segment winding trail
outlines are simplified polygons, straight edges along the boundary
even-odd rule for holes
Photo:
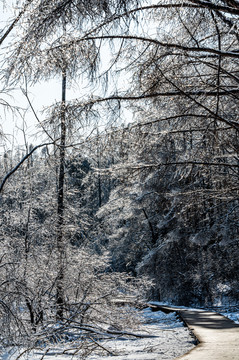
[[[239,326],[227,318],[215,312],[193,309],[183,309],[175,307],[157,305],[156,307],[160,310],[167,312],[176,311],[196,337],[200,343],[196,347],[186,354],[176,359],[180,360],[239,360]]]

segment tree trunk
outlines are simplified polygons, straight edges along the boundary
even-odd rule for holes
[[[101,207],[102,203],[102,190],[101,177],[100,172],[101,162],[100,155],[99,134],[97,129],[98,142],[97,145],[97,164],[99,173],[98,174],[98,204],[99,208]]]
[[[60,136],[61,140],[60,145],[59,170],[58,179],[58,189],[57,212],[58,219],[57,228],[57,244],[58,266],[58,274],[56,286],[56,316],[59,321],[63,320],[64,312],[64,290],[63,286],[64,278],[64,238],[63,234],[64,218],[64,191],[65,169],[65,153],[66,131],[65,105],[66,95],[66,73],[65,68],[62,73],[62,91],[61,118],[61,122],[60,129],[61,133]]]

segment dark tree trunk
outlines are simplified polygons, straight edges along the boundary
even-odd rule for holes
[[[99,137],[98,130],[97,132],[98,136],[97,153],[97,164],[99,173],[98,176],[98,204],[99,208],[101,207],[102,203],[102,187],[101,180],[100,169],[101,165],[100,152]]]
[[[63,287],[64,277],[64,240],[63,236],[64,216],[64,192],[65,170],[65,152],[66,132],[65,111],[66,89],[66,72],[67,71],[63,70],[62,77],[62,93],[61,118],[61,124],[60,129],[61,133],[60,135],[61,139],[60,146],[59,169],[58,182],[58,189],[57,212],[58,217],[57,236],[57,241],[58,263],[58,274],[56,286],[56,305],[57,307],[56,312],[57,320],[63,320],[64,312],[64,291]]]
[[[151,222],[149,218],[145,209],[143,208],[142,210],[144,214],[146,219],[148,222],[149,227],[151,232],[152,238],[152,245],[155,245],[157,241],[158,236],[157,235],[154,230],[153,224]]]

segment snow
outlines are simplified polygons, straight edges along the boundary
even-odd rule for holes
[[[182,355],[187,352],[195,346],[195,339],[191,334],[188,329],[184,327],[182,322],[175,313],[166,314],[161,311],[157,311],[153,312],[150,308],[143,309],[143,316],[142,325],[138,331],[134,333],[147,335],[149,337],[137,338],[122,336],[117,339],[110,339],[99,342],[100,346],[96,353],[92,353],[87,356],[87,360],[172,360]],[[83,358],[79,348],[79,344],[73,343],[42,349],[41,348],[28,351],[17,348],[11,348],[0,355],[2,360],[78,360]],[[239,307],[223,307],[213,310],[218,312],[239,324]],[[185,309],[190,309],[186,307],[179,307]],[[202,310],[200,309],[193,309],[194,310]],[[22,353],[22,356],[18,356]]]
[[[143,338],[123,337],[116,339],[111,339],[100,341],[100,347],[98,347],[98,353],[90,354],[86,359],[93,360],[171,360],[185,353],[194,347],[195,341],[187,328],[186,329],[175,313],[166,314],[160,311],[152,312],[149,307],[143,310],[143,322],[138,331],[133,333],[142,334],[149,336]],[[82,359],[82,355],[77,350],[76,344],[69,343],[63,347],[63,346],[54,347],[47,349],[36,349],[25,353],[18,359],[23,360],[75,360]],[[1,360],[17,360],[20,354],[24,352],[24,349],[13,348],[2,354]],[[44,358],[42,355],[48,350]],[[109,352],[104,351],[105,347]]]
[[[167,315],[160,311],[153,312],[148,308],[144,310],[144,333],[154,335],[154,337],[134,340],[130,339],[122,342],[114,341],[110,344],[108,341],[108,346],[110,346],[114,353],[118,353],[117,360],[133,360],[148,359],[152,360],[167,359],[172,359],[185,353],[194,347],[194,339],[190,334],[187,328],[184,327],[181,321],[177,318],[176,313],[167,314]],[[111,360],[115,359],[115,356],[105,356],[104,360]],[[90,356],[89,360],[98,360],[98,356]],[[140,333],[142,333],[141,329]]]
[[[237,324],[239,324],[239,305],[237,308],[236,306],[234,310],[226,308],[220,310],[220,314],[224,315],[225,316],[233,321]]]

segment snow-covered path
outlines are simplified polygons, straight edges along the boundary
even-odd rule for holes
[[[181,316],[189,328],[195,335],[199,341],[199,344],[192,351],[179,358],[182,360],[201,360],[205,359],[210,360],[239,360],[239,325],[224,316],[212,311],[210,311],[199,309],[187,309],[165,306],[164,309],[175,311]]]
[[[200,342],[200,344],[187,355],[183,356],[181,360],[199,360],[203,359],[212,360],[239,360],[239,326],[232,321],[214,312],[206,311],[196,311],[184,310],[179,312],[185,321],[192,330]]]

